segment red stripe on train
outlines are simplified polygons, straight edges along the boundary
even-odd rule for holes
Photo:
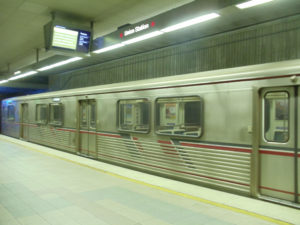
[[[290,192],[282,190],[272,188],[268,187],[260,186],[261,189],[264,189],[273,191],[287,194],[294,195],[296,194],[294,192]],[[299,195],[300,197],[300,194],[298,194]]]
[[[121,138],[121,136],[119,135],[112,134],[100,133],[88,131],[80,131],[80,133],[94,134],[95,135],[104,136],[108,137]]]
[[[252,150],[250,149],[237,148],[233,147],[217,146],[207,145],[191,143],[181,142],[179,143],[183,146],[191,147],[202,148],[214,149],[219,150],[230,151],[239,152],[252,153]]]
[[[262,154],[274,155],[285,156],[294,157],[295,155],[294,153],[286,152],[271,151],[267,150],[259,150],[259,153]],[[300,155],[297,156],[300,157]]]
[[[160,145],[165,154],[171,155],[179,157],[179,155],[176,149],[176,145],[175,147],[171,141],[167,141],[159,140],[157,142],[161,144],[162,145]]]
[[[137,137],[132,137],[133,140],[136,146],[139,151],[143,151],[144,150],[142,144],[139,142]]]
[[[62,128],[58,128],[55,130],[63,131],[74,132],[75,134],[76,130],[66,129]]]
[[[173,144],[171,143],[173,142],[169,141],[158,140],[157,142],[161,144]]]
[[[112,137],[117,138],[121,138],[121,136],[119,135],[111,134],[101,133],[97,133],[97,135],[101,136]]]

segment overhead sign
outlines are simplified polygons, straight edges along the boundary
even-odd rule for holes
[[[128,29],[121,33],[120,34],[120,38],[127,37],[134,34],[138,33],[142,31],[148,30],[150,28],[155,26],[155,22],[153,21],[150,23],[145,23],[138,25],[133,28]]]

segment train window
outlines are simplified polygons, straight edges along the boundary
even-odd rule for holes
[[[181,136],[198,137],[202,134],[203,120],[203,102],[200,97],[177,97],[175,98],[161,98],[157,99],[156,104],[156,132],[160,134]]]
[[[288,141],[289,137],[289,94],[286,92],[268,92],[264,98],[264,133],[266,141],[274,142],[278,142],[283,143]]]
[[[40,124],[46,124],[47,122],[48,112],[48,108],[46,104],[37,104],[36,107],[36,122]]]
[[[90,104],[90,127],[92,128],[96,128],[96,101],[92,101]]]
[[[54,104],[50,104],[50,123],[51,125],[60,126],[63,124],[63,105],[60,103],[56,103]]]
[[[87,127],[88,119],[88,105],[86,101],[81,101],[80,104],[80,126],[83,127]]]
[[[1,116],[3,118],[3,122],[4,120],[6,115],[5,112],[6,107],[3,105],[2,106],[2,111],[0,112]]]
[[[14,121],[15,119],[15,106],[13,105],[8,105],[7,110],[7,119],[11,121]]]
[[[149,122],[150,120],[150,106],[149,102],[145,99],[136,99],[134,100],[121,100],[118,102],[119,128],[120,130],[125,131],[138,132],[145,133],[149,132],[150,128]]]

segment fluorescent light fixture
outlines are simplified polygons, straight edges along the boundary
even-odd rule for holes
[[[122,43],[118,43],[120,44],[117,44],[110,46],[100,49],[94,51],[92,52],[98,54],[101,53],[106,52],[111,50],[125,46],[126,45]]]
[[[51,69],[57,67],[67,64],[77,61],[82,59],[82,57],[74,57],[72,58],[71,58],[67,60],[62,61],[51,65],[47,66],[37,69],[39,71],[43,71]]]
[[[262,4],[267,3],[272,1],[274,0],[250,0],[252,1],[247,1],[247,2],[236,5],[236,7],[240,8],[238,9],[243,9],[248,8]]]
[[[53,98],[53,102],[60,102],[60,98]]]
[[[13,73],[15,74],[13,75],[17,75],[21,73],[21,71],[17,71]]]
[[[135,38],[130,39],[126,41],[122,42],[122,44],[127,45],[141,41],[154,37],[158,36],[164,33],[160,31],[155,31]]]
[[[0,84],[7,83],[9,81],[7,80],[2,80],[1,79]]]
[[[37,73],[36,71],[30,71],[25,73],[24,73],[17,76],[12,77],[7,80],[11,81],[9,80],[14,80],[26,77]]]
[[[197,17],[193,19],[188,20],[174,25],[167,27],[161,30],[163,32],[169,32],[173,31],[187,27],[203,22],[219,17],[220,15],[216,13],[211,13],[209,14]]]

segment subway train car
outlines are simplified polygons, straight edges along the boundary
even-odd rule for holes
[[[5,135],[103,161],[167,177],[240,194],[299,206],[300,180],[299,150],[300,104],[300,59],[281,62],[264,64],[153,79],[61,91],[7,99],[2,101],[2,130]]]

